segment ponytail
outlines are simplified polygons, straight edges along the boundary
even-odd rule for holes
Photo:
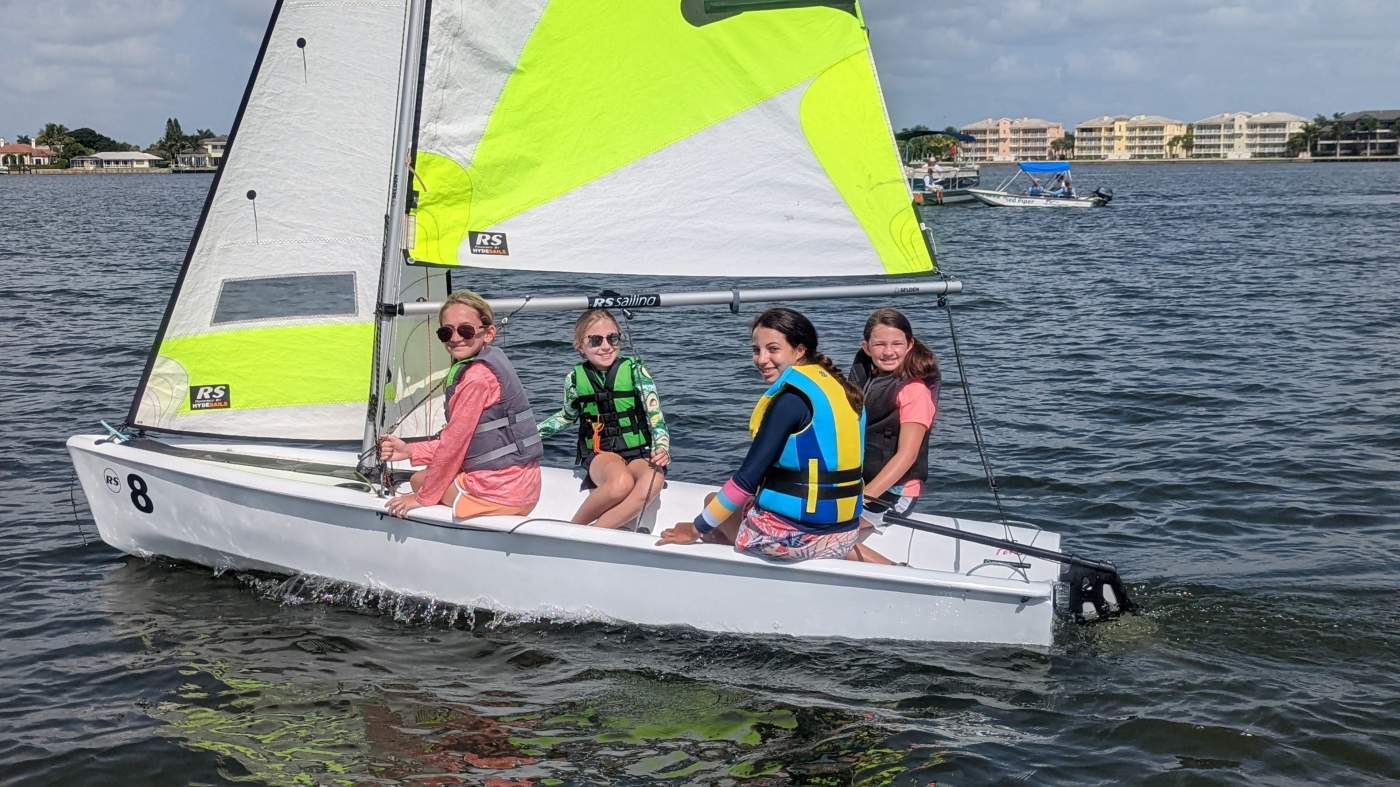
[[[847,400],[854,411],[859,414],[862,409],[864,402],[862,389],[849,381],[829,357],[817,351],[808,359],[819,365],[841,385],[845,393]]]
[[[913,338],[908,352],[896,372],[902,379],[924,379],[928,378],[941,379],[941,373],[937,357],[931,349],[919,339]]]

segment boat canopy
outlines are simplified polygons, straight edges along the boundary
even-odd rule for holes
[[[943,130],[943,131],[923,129],[913,130],[906,129],[895,133],[896,140],[902,141],[927,136],[945,136],[961,142],[975,142],[977,138],[972,135],[957,131],[953,131]]]
[[[1070,171],[1071,166],[1070,162],[1066,161],[1054,161],[1050,162],[1021,162],[1019,165],[1020,170],[1028,174],[1050,174]]]

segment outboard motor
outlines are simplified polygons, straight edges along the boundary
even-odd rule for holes
[[[1093,193],[1093,196],[1099,205],[1106,205],[1112,200],[1114,193],[1111,188],[1098,187]]]

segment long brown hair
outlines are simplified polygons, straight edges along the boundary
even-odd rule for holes
[[[761,314],[751,323],[750,332],[762,327],[774,330],[781,334],[791,347],[803,346],[806,361],[818,364],[839,382],[852,409],[859,413],[863,407],[863,393],[861,389],[849,382],[832,360],[818,350],[818,336],[814,324],[798,311],[785,307],[773,307]]]
[[[872,313],[866,322],[863,333],[864,340],[868,342],[876,326],[882,325],[894,328],[902,332],[910,345],[910,349],[893,374],[902,379],[923,379],[931,377],[940,378],[940,370],[937,357],[929,347],[914,336],[911,324],[905,315],[893,308],[882,308]],[[862,347],[857,354],[857,363],[869,363],[873,369],[873,361]]]

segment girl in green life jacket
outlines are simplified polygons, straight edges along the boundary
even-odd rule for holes
[[[613,315],[605,309],[590,309],[575,324],[574,346],[584,359],[566,375],[564,407],[538,424],[541,438],[548,438],[578,423],[577,464],[589,495],[570,521],[610,528],[620,528],[636,520],[646,503],[655,499],[664,482],[665,469],[669,464],[669,437],[653,378],[639,358],[620,354],[621,331]]]

